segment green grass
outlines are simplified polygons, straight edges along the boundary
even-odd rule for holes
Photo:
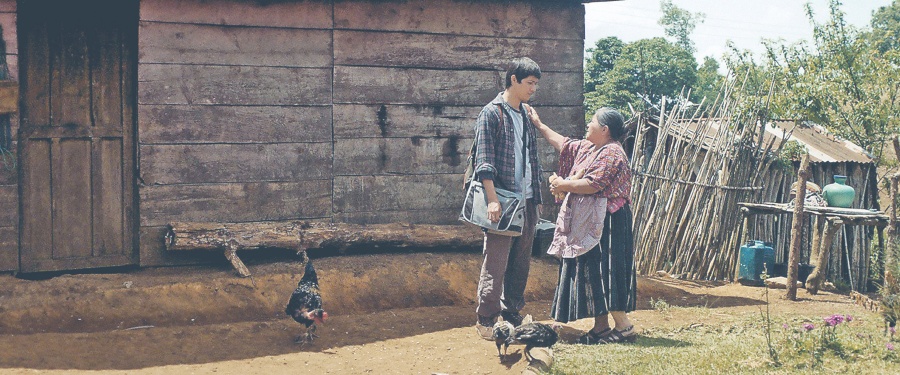
[[[772,317],[771,336],[779,364],[770,357],[765,337],[766,323],[763,314],[726,314],[721,311],[700,307],[681,308],[668,306],[666,314],[691,317],[683,326],[673,322],[659,328],[645,328],[634,343],[591,346],[566,344],[554,346],[555,360],[550,374],[800,374],[900,374],[900,342],[895,343],[897,351],[887,350],[888,337],[884,336],[877,314],[870,314],[836,326],[834,339],[825,350],[818,349],[824,324],[821,316]],[[812,323],[817,327],[808,333],[800,327],[804,323]]]

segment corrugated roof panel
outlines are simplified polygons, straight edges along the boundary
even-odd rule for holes
[[[861,147],[847,140],[840,139],[817,125],[807,126],[795,125],[796,121],[773,121],[766,129],[766,134],[780,139],[783,133],[793,131],[790,138],[803,144],[808,148],[811,161],[828,162],[846,162],[873,163],[874,161]]]
[[[765,127],[764,146],[774,140],[779,141],[793,129],[790,140],[794,140],[806,146],[809,152],[811,162],[843,162],[874,163],[873,159],[859,146],[847,140],[840,139],[829,133],[818,125],[806,126],[795,126],[796,121],[779,120],[772,122]],[[692,121],[684,120],[685,125],[679,129],[679,127],[672,127],[670,131],[684,134],[689,137],[696,132],[697,128],[703,120],[696,120]],[[720,120],[711,120],[705,131],[705,138],[704,143],[708,145],[715,138],[718,131]]]

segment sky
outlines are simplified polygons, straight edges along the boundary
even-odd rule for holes
[[[692,35],[697,51],[695,55],[700,63],[705,56],[712,56],[721,63],[723,54],[728,50],[726,43],[729,39],[741,50],[748,49],[759,55],[763,53],[762,39],[784,39],[787,43],[812,39],[812,27],[805,12],[804,4],[810,3],[819,23],[827,19],[829,0],[672,0],[675,5],[692,13],[703,12],[705,16],[703,23],[698,24]],[[626,42],[655,37],[665,37],[663,29],[657,22],[661,17],[660,0],[625,0],[609,2],[586,3],[585,32],[585,48],[593,47],[596,41],[613,35]],[[841,8],[845,13],[845,20],[855,27],[868,27],[873,11],[891,4],[892,0],[844,0]]]

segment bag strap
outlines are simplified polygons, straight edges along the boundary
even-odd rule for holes
[[[475,176],[475,156],[477,145],[477,140],[474,138],[470,147],[468,158],[468,168],[472,170],[472,173],[468,177],[468,178],[465,182],[466,187],[474,180]],[[501,128],[504,123],[504,115],[502,109],[502,103],[497,103],[497,111],[500,123],[499,123]]]

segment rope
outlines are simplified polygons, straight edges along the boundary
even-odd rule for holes
[[[642,176],[673,182],[704,187],[726,190],[747,191],[762,190],[764,187],[746,187],[724,186],[715,185],[689,181],[656,175],[636,171],[632,173]]]

